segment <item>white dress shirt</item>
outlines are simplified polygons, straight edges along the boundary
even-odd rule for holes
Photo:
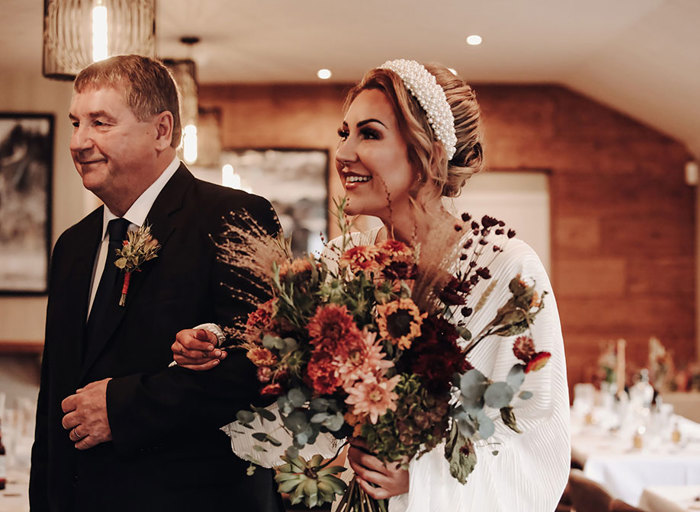
[[[122,217],[130,222],[128,231],[134,231],[142,226],[156,199],[166,184],[178,169],[180,165],[179,159],[175,157],[162,173],[136,200],[129,209]],[[90,292],[90,300],[87,314],[88,318],[96,295],[97,289],[106,263],[109,242],[109,238],[107,228],[109,221],[119,218],[110,211],[105,205],[103,212],[102,241],[97,252],[93,269],[93,274]]]

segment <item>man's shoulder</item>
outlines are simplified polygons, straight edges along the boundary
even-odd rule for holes
[[[100,206],[89,214],[76,223],[65,230],[63,232],[59,237],[57,244],[64,240],[71,240],[85,236],[85,234],[100,228],[102,226],[103,206]]]
[[[195,178],[195,193],[191,197],[199,202],[201,207],[218,216],[223,215],[234,214],[241,211],[245,211],[254,216],[270,212],[274,213],[272,206],[268,200],[261,196],[236,189],[219,185],[201,180]]]

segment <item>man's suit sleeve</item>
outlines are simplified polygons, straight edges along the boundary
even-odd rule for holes
[[[49,368],[50,362],[48,337],[46,334],[42,358],[39,395],[38,395],[34,442],[32,446],[29,492],[30,507],[32,511],[48,511],[50,506],[48,495],[49,464],[48,460],[50,389]],[[48,333],[48,315],[53,297],[52,290],[53,277],[63,246],[63,237],[59,237],[52,253],[49,277],[49,303],[47,307],[47,335]]]
[[[48,392],[47,388],[48,382],[48,351],[45,345],[43,353],[41,375],[41,384],[38,398],[35,431],[35,440],[32,448],[29,493],[30,507],[33,512],[49,511],[48,488]]]
[[[238,410],[260,402],[255,367],[246,357],[243,350],[233,350],[216,368],[205,372],[198,372],[175,366],[166,369],[156,374],[136,374],[112,379],[108,384],[107,393],[108,415],[115,448],[120,451],[129,451],[157,443],[161,438],[188,429],[216,429],[234,420]],[[234,297],[229,286],[237,286],[227,266],[218,261],[213,264],[212,281],[212,293],[216,295],[210,319],[221,325],[230,325],[231,319],[249,313],[255,306]],[[251,196],[251,201],[245,206],[249,214],[269,232],[276,233],[279,229],[279,223],[273,209],[267,201],[256,196]]]

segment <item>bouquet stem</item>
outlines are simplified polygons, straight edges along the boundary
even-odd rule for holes
[[[356,481],[356,477],[353,477],[346,491],[338,505],[336,512],[388,512],[388,500],[377,500],[369,496]]]

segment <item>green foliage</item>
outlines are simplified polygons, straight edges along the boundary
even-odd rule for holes
[[[396,411],[390,410],[378,419],[376,424],[367,423],[363,425],[362,436],[366,441],[370,451],[383,460],[393,461],[429,451],[441,441],[447,428],[449,394],[438,396],[430,394],[422,384],[420,379],[417,375],[402,374],[401,379],[394,389],[398,396]]]
[[[462,484],[466,483],[469,475],[474,471],[477,461],[477,457],[473,443],[469,437],[465,437],[456,429],[452,429],[449,441],[445,444],[445,457],[449,462],[450,474]]]

